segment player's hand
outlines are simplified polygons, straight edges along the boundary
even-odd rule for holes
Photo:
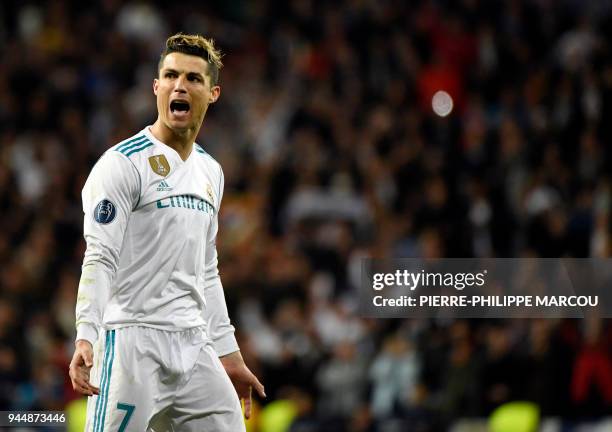
[[[235,388],[238,395],[239,399],[244,401],[244,413],[247,420],[251,415],[252,406],[251,393],[253,387],[261,397],[265,398],[266,396],[263,385],[251,371],[247,367],[241,355],[240,351],[238,351],[219,358],[223,365]]]
[[[90,376],[90,371],[93,365],[93,348],[90,342],[80,339],[75,344],[75,351],[69,367],[69,373],[72,383],[73,389],[78,392],[85,395],[91,396],[99,394],[99,388],[94,386],[89,382]]]

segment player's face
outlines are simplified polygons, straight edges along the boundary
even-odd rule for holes
[[[209,104],[213,103],[218,99],[220,92],[220,86],[210,86],[210,77],[206,74],[208,65],[203,58],[181,53],[172,53],[165,56],[158,78],[154,80],[153,90],[157,98],[158,115],[163,124],[173,130],[180,131],[192,129],[199,129],[206,113]]]

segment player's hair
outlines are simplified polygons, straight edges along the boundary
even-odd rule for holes
[[[171,53],[176,52],[197,56],[202,58],[208,63],[207,72],[210,78],[211,87],[218,84],[219,70],[223,65],[221,60],[222,54],[220,50],[215,47],[213,39],[207,39],[200,35],[196,35],[184,34],[179,32],[167,39],[165,48],[161,54],[158,66],[158,71],[161,70],[163,62],[166,56]]]

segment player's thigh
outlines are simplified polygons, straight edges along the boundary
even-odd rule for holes
[[[103,336],[103,350],[97,354],[101,357],[96,362],[95,381],[92,383],[100,388],[100,394],[89,398],[88,405],[86,431],[98,432],[111,431],[136,431],[141,432],[146,430],[149,420],[159,408],[155,400],[159,393],[157,376],[160,371],[154,359],[147,356],[134,356],[134,347],[138,342],[131,339],[135,338],[132,331],[108,330]]]
[[[246,431],[239,399],[233,386],[214,350],[209,345],[202,348],[192,373],[177,393],[173,408],[172,422],[175,431],[196,432],[194,431],[237,432]]]

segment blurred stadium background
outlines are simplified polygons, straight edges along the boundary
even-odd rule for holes
[[[0,410],[81,410],[66,373],[73,348],[75,299],[84,247],[80,190],[92,165],[107,148],[155,120],[156,110],[151,84],[165,38],[176,31],[197,32],[214,37],[226,55],[221,77],[222,97],[207,116],[199,142],[224,166],[226,182],[219,242],[222,278],[244,356],[266,385],[268,400],[261,402],[249,431],[274,432],[481,431],[495,408],[512,401],[529,401],[541,418],[544,431],[611,431],[612,395],[612,326],[609,320],[369,320],[357,316],[356,305],[361,257],[560,257],[610,257],[610,198],[612,95],[612,2],[608,0],[459,0],[455,1],[347,0],[124,2],[113,0],[87,2],[2,1],[0,11]],[[432,111],[432,96],[441,89],[452,97],[452,111],[443,118]],[[502,430],[517,432],[535,429],[513,423]],[[509,417],[524,420],[530,416],[517,411]]]

